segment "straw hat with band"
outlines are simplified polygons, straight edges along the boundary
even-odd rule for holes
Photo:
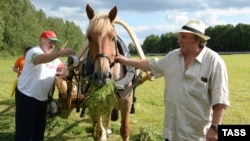
[[[205,35],[204,32],[205,34],[205,27],[203,23],[201,21],[197,20],[189,20],[182,28],[179,32],[183,32],[190,33],[194,34],[200,37],[206,41],[210,39],[210,37]]]

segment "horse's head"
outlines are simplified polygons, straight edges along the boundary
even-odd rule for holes
[[[110,81],[113,76],[112,77],[111,69],[114,64],[114,56],[117,55],[116,40],[116,32],[114,26],[114,21],[116,17],[117,13],[117,9],[115,6],[114,8],[110,10],[109,14],[95,14],[94,10],[88,5],[87,4],[86,11],[87,15],[89,19],[89,26],[88,26],[86,34],[89,41],[89,54],[92,60],[93,65],[94,67],[94,71],[93,75],[94,83],[99,86],[102,86],[106,84]]]

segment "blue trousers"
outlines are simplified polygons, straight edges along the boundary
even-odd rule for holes
[[[16,106],[16,110],[15,125],[16,123],[15,132],[15,141],[43,141],[44,139],[44,134],[46,126],[47,103],[47,101],[40,101],[34,98],[26,96],[17,89],[16,90],[15,98]]]

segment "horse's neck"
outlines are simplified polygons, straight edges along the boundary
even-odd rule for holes
[[[114,80],[118,80],[124,77],[124,71],[123,66],[119,63],[115,63],[115,64],[111,69],[114,79]]]

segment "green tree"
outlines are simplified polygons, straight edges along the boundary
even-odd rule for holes
[[[178,46],[179,46],[177,42],[178,38],[177,37],[177,33],[169,32],[171,33],[162,34],[160,38],[161,39],[159,43],[159,52],[162,53],[166,53],[174,49],[178,48]]]
[[[0,12],[0,53],[3,49],[4,51],[6,46],[3,41],[4,37],[3,35],[5,27],[5,22],[4,19],[3,21],[4,17],[1,9]]]
[[[79,49],[83,43],[83,40],[86,38],[79,27],[72,22],[68,21],[64,22],[64,20],[60,18],[52,17],[47,18],[45,14],[41,9],[36,11],[34,6],[30,2],[29,0],[0,0],[0,52],[6,52],[11,55],[22,54],[23,50],[26,46],[34,46],[38,44],[39,36],[43,30],[49,29],[55,31],[58,37],[62,40],[61,44],[56,44],[56,48],[60,47],[67,39],[69,41],[69,45],[75,49]]]
[[[150,36],[149,34],[148,38],[147,36],[143,43],[142,48],[145,54],[146,53],[159,53],[159,43],[160,39],[159,36],[151,34]]]
[[[250,32],[250,26],[246,24],[240,24],[236,25],[236,26],[234,30],[234,34],[235,33],[233,37],[234,37],[235,40],[234,41],[237,46],[234,47],[238,50],[236,51],[249,51],[250,49],[250,41],[249,39],[250,35],[249,30]]]
[[[137,52],[135,45],[133,43],[129,43],[128,47],[130,54],[136,54]]]
[[[83,44],[86,39],[86,36],[81,32],[81,28],[78,26],[76,26],[74,22],[66,21],[65,25],[66,25],[64,32],[64,36],[63,36],[65,41],[68,40],[69,42],[70,48],[71,46],[74,50],[79,51]]]
[[[212,38],[209,40],[208,41],[208,46],[214,50],[219,52],[223,51],[227,51],[229,49],[230,45],[229,42],[230,44],[230,37],[229,33],[231,33],[231,30],[234,28],[233,25],[227,24],[229,25],[216,25],[215,27],[211,27],[206,30],[208,33],[206,34]]]

